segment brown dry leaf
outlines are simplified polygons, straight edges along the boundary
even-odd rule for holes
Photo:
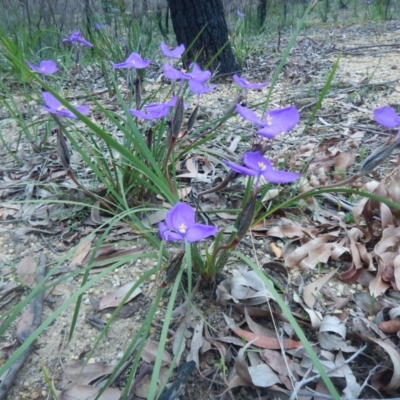
[[[400,280],[396,281],[396,274],[399,275],[398,267],[395,271],[395,260],[398,264],[398,258],[397,260],[400,238],[400,227],[395,227],[391,226],[383,230],[381,239],[374,247],[373,255],[378,265],[378,270],[375,276],[370,283],[369,288],[371,293],[376,297],[383,293],[393,284],[398,289],[400,286]]]
[[[330,234],[325,235],[321,235],[315,239],[310,240],[285,257],[286,266],[289,268],[299,267],[303,271],[308,271],[315,268],[320,263],[326,263],[331,258],[336,261],[341,255],[349,250],[345,247],[335,242],[327,242],[335,237]]]
[[[353,164],[354,164],[355,159],[355,155],[350,152],[341,152],[335,159],[335,168],[334,177],[335,181],[339,181],[343,180],[343,173],[348,170],[349,167]]]
[[[330,273],[323,276],[322,276],[313,282],[312,282],[304,287],[303,294],[303,299],[306,305],[311,309],[313,309],[315,302],[316,298],[315,297],[315,293],[319,293],[322,288],[336,273],[338,269],[336,269]]]
[[[113,371],[114,367],[103,364],[96,363],[84,365],[79,361],[77,361],[72,364],[67,366],[63,373],[62,387],[65,388],[71,384],[76,385],[88,385],[98,380],[99,378],[110,375]]]
[[[101,310],[112,307],[118,307],[118,306],[122,300],[131,289],[137,282],[130,282],[118,288],[113,292],[106,294],[100,301],[99,305],[98,310]],[[130,301],[141,293],[140,287],[137,287],[129,296],[125,301],[125,303]]]
[[[96,397],[101,389],[92,386],[86,385],[77,385],[62,391],[60,395],[60,400],[92,400],[96,399],[101,400],[120,400],[122,393],[120,390],[112,388],[108,388],[98,397]]]
[[[247,307],[244,307],[245,316],[246,322],[249,328],[253,333],[263,335],[265,336],[277,338],[276,332],[254,322],[251,318],[247,310]]]
[[[394,320],[385,321],[381,321],[383,322],[379,323],[378,328],[383,332],[389,334],[394,334],[400,331],[400,320],[398,319],[392,319]]]
[[[261,357],[273,370],[279,374],[279,378],[288,390],[293,390],[293,386],[291,381],[289,377],[289,370],[290,372],[290,376],[294,376],[297,380],[298,376],[294,370],[294,363],[289,357],[285,357],[280,351],[276,351],[267,349],[261,352]]]
[[[296,341],[289,339],[284,339],[280,340],[274,337],[269,337],[258,334],[238,328],[231,329],[234,333],[248,342],[250,342],[256,346],[265,349],[280,349],[281,347],[286,348],[293,348],[302,346],[301,342]]]
[[[161,366],[171,365],[172,358],[168,352],[165,349],[161,348],[159,344],[153,341],[149,340],[146,343],[145,347],[143,349],[141,356],[143,360],[149,364],[153,364],[159,352],[162,351],[163,353]]]
[[[30,287],[34,284],[35,280],[35,274],[37,263],[31,256],[26,256],[28,257],[25,257],[17,264],[16,269],[16,273],[22,284],[26,286],[30,286]]]
[[[75,250],[74,256],[73,257],[71,261],[70,260],[69,268],[73,268],[82,264],[83,260],[86,258],[91,248],[91,244],[95,237],[95,235],[88,235],[80,241]]]

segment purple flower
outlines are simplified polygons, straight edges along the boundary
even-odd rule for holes
[[[185,50],[185,48],[183,44],[182,44],[177,47],[173,49],[169,49],[169,47],[162,41],[160,45],[160,46],[162,53],[167,57],[180,59],[182,55]]]
[[[219,230],[218,228],[211,226],[195,223],[195,212],[193,208],[186,203],[178,202],[174,207],[169,210],[166,216],[166,223],[159,223],[159,234],[163,240],[172,241],[182,241],[186,239],[190,243],[199,241],[205,238],[216,234]]]
[[[252,83],[248,82],[245,78],[239,77],[239,76],[235,74],[233,77],[234,81],[240,86],[245,89],[260,89],[265,87],[268,86],[269,83],[268,82],[258,83]]]
[[[263,115],[265,116],[261,120],[252,110],[237,104],[236,110],[242,117],[258,126],[263,128],[257,131],[257,133],[262,136],[268,138],[272,138],[281,133],[285,133],[292,129],[298,122],[300,118],[300,116],[295,106],[291,106],[272,110]]]
[[[140,69],[147,68],[150,64],[151,61],[147,59],[142,59],[142,58],[138,53],[132,52],[129,56],[124,62],[112,64],[114,69],[129,68]]]
[[[205,84],[198,81],[194,79],[190,79],[189,82],[189,89],[194,93],[198,95],[204,94],[209,92],[213,90],[216,86],[217,85],[206,86]]]
[[[387,128],[393,129],[400,125],[400,116],[396,114],[396,110],[394,108],[387,106],[383,106],[385,107],[378,108],[374,110],[374,118],[375,122]]]
[[[63,39],[63,42],[68,42],[80,44],[84,45],[88,47],[93,47],[93,45],[85,39],[82,36],[80,31],[74,31],[69,38]]]
[[[243,162],[244,166],[236,164],[226,160],[222,160],[235,171],[245,175],[252,176],[256,176],[257,178],[255,185],[257,188],[261,175],[266,179],[264,180],[274,183],[288,183],[293,181],[297,179],[300,175],[299,173],[294,173],[283,171],[274,170],[271,163],[269,159],[261,155],[261,153],[257,151],[258,152],[248,152],[244,154],[243,158]]]
[[[211,72],[207,70],[206,71],[202,71],[200,67],[195,63],[192,63],[190,67],[192,68],[192,71],[188,73],[184,73],[185,78],[188,79],[192,79],[198,81],[196,82],[204,83],[210,79],[211,77]]]
[[[245,16],[246,15],[239,10],[237,10],[237,14],[240,18],[244,18]]]
[[[26,61],[30,68],[34,71],[42,74],[43,75],[52,74],[59,70],[58,69],[55,62],[52,60],[44,60],[40,62],[39,66],[35,66],[35,65],[27,61]]]
[[[146,112],[139,110],[133,109],[129,110],[132,115],[136,117],[151,121],[157,119],[161,119],[168,115],[171,108],[175,106],[178,98],[175,94],[168,102],[164,103],[155,103],[149,104],[145,106]]]
[[[73,119],[77,119],[76,115],[62,105],[51,93],[47,92],[42,92],[42,96],[45,103],[45,106],[42,107],[50,113],[57,115],[61,117],[67,117]],[[86,116],[89,112],[89,106],[77,106],[74,108],[82,114]]]
[[[175,81],[175,80],[184,79],[185,77],[184,73],[180,70],[178,70],[174,68],[168,64],[164,64],[163,71],[164,69],[164,73],[163,75],[168,79]]]
[[[272,110],[268,112],[264,115],[265,126],[261,129],[256,132],[261,136],[268,138],[272,138],[281,133],[286,133],[292,129],[300,121],[300,116],[295,106],[290,106],[288,107]]]

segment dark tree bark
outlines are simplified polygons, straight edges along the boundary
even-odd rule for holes
[[[174,31],[177,39],[178,45],[183,43],[187,49],[192,43],[193,45],[187,55],[185,62],[190,62],[197,58],[197,62],[203,67],[211,61],[219,51],[223,48],[209,68],[214,71],[217,70],[219,74],[233,73],[238,71],[239,67],[233,54],[232,49],[228,40],[228,31],[225,19],[221,0],[168,0],[168,5],[171,13],[171,17]],[[195,38],[204,27],[204,29],[196,41],[194,42]]]
[[[258,3],[257,11],[259,23],[260,28],[262,27],[264,23],[266,18],[267,4],[267,0],[259,0],[259,5]]]

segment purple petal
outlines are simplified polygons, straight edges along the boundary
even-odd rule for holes
[[[170,231],[166,225],[165,223],[161,222],[159,224],[159,232],[160,236],[163,240],[170,241],[182,241],[184,238],[184,236],[178,233]]]
[[[129,63],[125,62],[120,62],[122,63],[117,63],[113,64],[113,69],[119,69],[128,68],[132,68],[132,67]]]
[[[272,168],[267,170],[262,174],[267,181],[278,184],[282,183],[288,183],[293,181],[299,178],[301,174],[297,173],[293,173],[284,171],[273,170]]]
[[[248,176],[252,176],[257,175],[257,171],[254,170],[234,163],[227,160],[221,160],[232,169],[237,172]]]
[[[243,157],[243,162],[247,168],[251,169],[251,170],[255,171],[255,174],[260,175],[267,169],[272,169],[272,165],[270,161],[270,160],[265,157],[262,156],[260,152],[256,151],[258,152],[246,152]]]
[[[177,47],[173,49],[169,49],[167,45],[162,41],[160,45],[161,49],[161,50],[166,57],[175,58],[180,58],[185,50],[185,48],[183,44],[182,44]]]
[[[300,116],[295,106],[291,106],[283,108],[272,110],[266,113],[264,117],[265,122],[263,128],[257,132],[260,135],[269,138],[271,138],[281,133],[286,133],[294,127],[298,123]]]
[[[205,85],[205,84],[193,79],[190,79],[189,82],[189,88],[193,93],[198,94],[198,95],[207,93],[213,90],[216,86],[217,85],[213,85],[209,87]]]
[[[256,125],[261,126],[265,126],[265,123],[256,115],[254,111],[248,108],[238,105],[236,107],[236,111],[245,119],[250,122],[254,123]]]
[[[180,233],[184,236],[188,230],[195,224],[195,212],[193,208],[187,204],[182,202],[178,202],[174,207],[169,210],[166,216],[166,223],[169,229]]]
[[[214,235],[219,232],[219,229],[213,226],[210,226],[202,224],[194,224],[186,233],[185,237],[189,243],[200,241],[212,235]]]
[[[137,53],[131,53],[129,57],[127,58],[126,62],[132,64],[132,68],[140,69],[147,68],[150,64],[150,60],[144,59]]]
[[[385,106],[374,110],[374,120],[379,124],[387,128],[392,129],[400,125],[400,116],[396,114],[396,110],[394,108],[387,106]]]
[[[191,64],[192,71],[188,73],[184,73],[184,76],[188,79],[192,79],[197,81],[201,83],[205,82],[211,78],[211,72],[207,70],[206,71],[202,71],[199,66],[195,63]]]
[[[130,109],[129,112],[134,116],[145,120],[152,121],[152,120],[164,118],[168,113],[170,108],[166,108],[166,109],[154,112],[150,111],[147,112],[147,113],[141,110]]]
[[[265,87],[268,86],[268,82],[258,83],[252,83],[248,82],[245,78],[240,77],[237,75],[233,75],[233,78],[234,80],[237,84],[245,89],[260,89]]]
[[[146,59],[142,59],[142,57],[137,53],[131,53],[128,57],[125,62],[117,63],[113,64],[113,69],[130,68],[141,69],[146,68],[149,66],[151,61]]]
[[[44,60],[40,62],[39,69],[41,73],[44,74],[52,74],[58,71],[55,61],[51,60]]]
[[[183,79],[185,78],[185,76],[182,71],[178,70],[174,68],[168,64],[165,64],[163,69],[164,71],[163,75],[168,79],[174,80]]]
[[[179,96],[175,95],[165,104],[169,106],[167,107],[175,107],[176,103],[178,99],[178,97]]]
[[[78,106],[75,106],[75,109],[81,113],[81,114],[86,115],[90,112],[89,111],[90,107],[87,105],[82,105]]]
[[[237,14],[240,18],[244,18],[245,16],[246,15],[239,10],[237,10]]]
[[[50,109],[56,110],[63,107],[62,105],[51,93],[47,92],[43,92],[42,95],[44,101],[47,107]]]

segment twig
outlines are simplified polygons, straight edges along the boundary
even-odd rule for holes
[[[296,384],[294,389],[289,400],[294,400],[297,398],[299,390],[305,385],[312,382],[321,377],[319,373],[310,378],[306,378],[307,374],[300,382],[296,383]],[[364,345],[355,353],[343,363],[325,372],[328,374],[335,371],[343,366],[348,364],[351,362],[367,348],[367,345]]]
[[[34,346],[34,342],[32,342],[21,354],[9,369],[0,385],[0,400],[6,400],[8,392],[12,386],[17,376],[18,372],[27,360]],[[33,309],[33,318],[31,326],[23,333],[28,336],[34,332],[40,325],[43,306],[44,292],[43,290],[32,299]],[[47,258],[44,253],[40,253],[39,260],[35,279],[37,284],[43,279],[45,274],[45,268],[44,266],[47,262]]]

